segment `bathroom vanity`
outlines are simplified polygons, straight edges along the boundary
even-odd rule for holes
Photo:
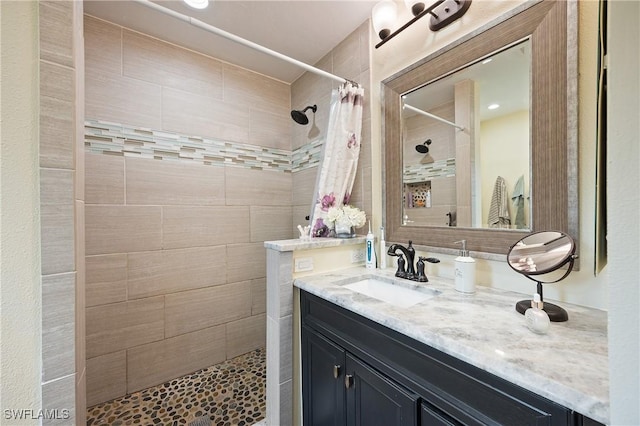
[[[523,295],[480,287],[474,295],[459,294],[447,280],[431,279],[429,283],[417,284],[395,279],[391,270],[368,273],[362,268],[351,268],[332,273],[296,279],[294,285],[300,289],[300,299],[303,417],[305,425],[423,425],[496,424],[575,425],[608,423],[608,367],[606,337],[606,312],[565,304],[571,319],[565,323],[553,323],[548,335],[535,335],[526,328],[523,316],[514,311],[514,303]],[[366,277],[430,294],[426,300],[405,308],[403,300],[389,302],[350,290],[347,286]]]

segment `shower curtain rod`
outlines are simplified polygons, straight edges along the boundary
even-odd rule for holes
[[[135,2],[188,23],[189,24],[243,45],[298,66],[313,73],[332,79],[341,83],[349,82],[354,83],[354,82],[330,73],[285,55],[238,36],[194,18],[188,16],[147,0],[134,0]]]
[[[452,126],[455,127],[460,130],[464,130],[464,127],[433,114],[422,110],[407,104],[403,102],[403,109],[406,109],[405,108],[420,114],[431,118],[444,123]]]

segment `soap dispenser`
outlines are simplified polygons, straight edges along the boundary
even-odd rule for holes
[[[543,303],[538,293],[535,293],[530,308],[525,311],[525,318],[529,329],[538,334],[546,334],[550,325],[550,319],[547,313],[543,309]]]
[[[457,244],[462,244],[462,248],[459,255],[455,260],[455,289],[460,292],[470,294],[475,292],[476,263],[474,259],[469,256],[469,252],[466,248],[466,240],[454,242]]]

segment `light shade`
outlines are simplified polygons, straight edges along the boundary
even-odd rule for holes
[[[208,0],[184,0],[185,3],[189,6],[196,9],[204,9],[208,6],[209,2]]]
[[[390,0],[384,0],[375,5],[372,11],[372,21],[374,29],[379,36],[383,40],[390,35],[391,29],[395,23],[397,15],[397,8],[396,3]]]
[[[404,0],[406,7],[412,12],[413,16],[416,16],[420,14],[425,8],[425,3],[421,0]]]

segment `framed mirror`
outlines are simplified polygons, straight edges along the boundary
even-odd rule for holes
[[[403,223],[421,226],[439,226],[514,229],[528,230],[531,223],[529,189],[530,163],[529,153],[530,127],[530,98],[531,40],[528,38],[491,55],[402,96],[403,160]]]
[[[454,241],[465,239],[469,250],[483,253],[506,254],[509,248],[526,233],[539,230],[555,230],[566,233],[577,242],[578,235],[577,164],[577,5],[575,0],[563,1],[544,0],[526,3],[495,21],[416,63],[382,82],[385,195],[384,199],[387,240],[393,242],[412,242],[435,249],[454,249]],[[525,197],[527,201],[525,227],[519,228],[514,226],[491,228],[483,226],[487,213],[471,207],[482,205],[479,186],[472,167],[474,161],[482,168],[482,160],[471,160],[471,152],[479,141],[479,102],[460,102],[454,94],[452,122],[460,127],[448,129],[454,140],[449,152],[455,154],[446,166],[451,168],[449,187],[455,187],[455,196],[449,196],[450,210],[441,212],[440,223],[411,219],[436,204],[436,185],[428,194],[426,180],[429,185],[439,183],[427,178],[422,178],[423,187],[407,189],[406,165],[411,165],[410,150],[426,157],[438,142],[427,133],[419,137],[411,135],[402,106],[411,103],[413,94],[430,90],[428,84],[441,81],[467,67],[514,48],[525,50],[530,59],[528,126],[529,137],[522,154],[530,164],[522,171]],[[414,162],[415,168],[428,167],[430,160]],[[512,186],[507,201],[511,205]],[[418,197],[413,193],[422,190]]]

